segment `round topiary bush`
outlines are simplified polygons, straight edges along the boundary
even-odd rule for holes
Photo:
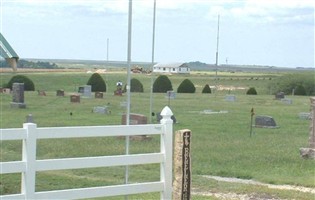
[[[131,86],[130,91],[131,92],[144,92],[143,85],[138,79],[134,78],[133,77],[130,81]],[[126,86],[125,84],[123,91],[126,92]]]
[[[196,89],[194,85],[189,79],[186,79],[182,81],[177,90],[178,93],[195,93]]]
[[[155,81],[153,85],[153,92],[156,93],[167,93],[165,92],[169,91],[173,90],[171,81],[169,79],[166,75],[160,75]]]
[[[23,75],[15,75],[17,76],[13,76],[8,83],[7,86],[9,88],[12,90],[13,83],[24,83],[24,91],[34,91],[35,89],[35,87],[33,81],[27,77]]]
[[[206,84],[203,89],[202,92],[203,93],[211,93],[211,89],[209,85],[207,84]]]
[[[250,87],[247,91],[246,94],[249,95],[257,95],[257,92],[255,88],[254,87]]]
[[[106,85],[104,79],[99,75],[101,74],[95,73],[89,78],[89,79],[87,83],[87,85],[91,85],[91,88],[92,92],[106,92]]]

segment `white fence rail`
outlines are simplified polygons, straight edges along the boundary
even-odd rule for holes
[[[78,199],[126,195],[142,193],[157,192],[161,192],[161,199],[172,199],[172,167],[173,141],[173,127],[171,117],[174,113],[166,106],[161,113],[162,119],[160,124],[121,126],[99,126],[77,127],[61,127],[37,128],[37,124],[29,123],[23,124],[23,128],[9,129],[0,129],[0,140],[23,140],[22,161],[0,162],[0,174],[15,173],[22,173],[21,188],[21,194],[1,195],[0,200],[13,199]],[[134,136],[137,135],[160,135],[161,139],[160,153],[131,154],[127,155],[87,157],[74,158],[56,159],[36,160],[36,153],[37,139],[68,138],[91,137],[126,136]],[[59,190],[40,192],[35,192],[36,172],[41,171],[71,169],[102,167],[135,165],[144,164],[151,164],[154,163],[160,163],[160,181],[156,182],[150,182],[97,187]]]

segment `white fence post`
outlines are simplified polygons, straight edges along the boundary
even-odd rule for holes
[[[162,119],[160,124],[164,125],[164,130],[162,135],[161,133],[161,153],[164,153],[164,162],[161,163],[161,169],[160,178],[163,183],[164,181],[164,190],[161,195],[161,199],[168,200],[172,199],[172,165],[173,157],[172,159],[173,153],[173,119],[172,121],[171,117],[173,114],[171,110],[168,106],[165,106],[161,113]]]
[[[25,199],[34,199],[35,195],[35,179],[36,174],[35,172],[36,168],[35,163],[36,165],[36,142],[37,138],[36,133],[37,125],[32,123],[24,123],[22,128],[26,129],[27,135],[26,139],[24,141],[23,139],[22,156],[22,161],[25,162],[26,166],[26,171],[22,173],[22,184],[21,193],[25,195]]]

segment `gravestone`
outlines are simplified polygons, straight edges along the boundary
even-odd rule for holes
[[[176,131],[175,135],[174,148],[174,171],[173,194],[173,199],[176,200],[189,200],[191,196],[191,179],[192,181],[191,172],[191,131],[187,129],[182,130]]]
[[[78,92],[82,94],[82,97],[89,98],[91,97],[91,88],[92,90],[91,85],[86,85],[84,86],[80,86]]]
[[[226,95],[225,97],[225,101],[231,102],[235,102],[236,100],[236,96],[234,95]]]
[[[143,124],[147,124],[147,117],[144,115],[132,113],[130,115],[129,121],[130,119],[129,124],[132,125]],[[124,114],[122,115],[122,119],[121,123],[122,125],[126,125],[126,114]]]
[[[12,101],[10,105],[11,105],[11,108],[26,108],[26,104],[24,102],[24,83],[13,83],[12,90]]]
[[[307,112],[303,112],[299,113],[299,118],[301,119],[310,120],[311,118],[311,113]]]
[[[229,112],[224,110],[216,111],[210,110],[206,109],[208,110],[203,110],[203,111],[199,113],[204,114],[225,114]]]
[[[285,96],[284,92],[279,92],[275,94],[275,99],[280,100],[285,98]]]
[[[165,97],[171,99],[175,99],[176,95],[177,94],[173,91],[168,91],[167,90],[166,95]]]
[[[103,92],[95,92],[95,98],[103,99]]]
[[[34,120],[32,114],[30,114],[26,116],[26,123],[34,123]]]
[[[93,108],[93,113],[108,114],[110,114],[110,112],[108,108],[108,106],[97,106]]]
[[[64,94],[64,90],[57,90],[56,92],[56,96],[62,96],[63,98]]]
[[[255,127],[264,128],[278,128],[278,126],[276,124],[275,120],[270,116],[258,116],[260,115],[256,116],[255,121]]]
[[[147,117],[144,115],[132,113],[130,113],[129,122],[130,125],[136,125],[143,124],[147,124]],[[144,135],[140,135],[138,136],[130,136],[130,139],[133,140],[137,140],[141,141],[146,140],[150,140],[151,138],[150,136]],[[126,114],[123,114],[122,116],[121,123],[122,125],[126,125]]]
[[[73,103],[80,103],[80,95],[75,94],[71,94],[73,95],[70,95],[70,102]]]
[[[292,104],[292,99],[284,98],[282,98],[281,101],[282,102],[286,104]]]
[[[121,102],[120,101],[120,106],[123,107],[127,107],[127,102],[125,101]]]
[[[301,157],[306,158],[315,159],[315,97],[311,97],[310,99],[311,105],[311,121],[309,131],[310,129],[309,136],[309,147],[307,148],[300,148],[300,153]]]

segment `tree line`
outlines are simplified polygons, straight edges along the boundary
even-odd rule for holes
[[[48,62],[36,61],[38,62],[29,61],[22,59],[20,60],[19,60],[17,64],[17,68],[26,68],[43,69],[55,69],[60,68],[57,64]],[[9,64],[4,60],[0,60],[0,68],[10,68]]]

